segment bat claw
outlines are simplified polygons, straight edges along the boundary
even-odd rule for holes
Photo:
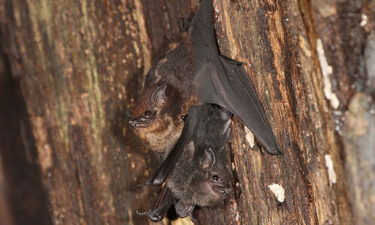
[[[150,213],[148,211],[142,212],[141,213],[138,209],[136,212],[137,215],[142,216],[148,216]]]
[[[149,217],[150,220],[154,222],[156,222],[160,221],[163,217],[161,215],[155,214],[151,212],[151,213],[147,211],[143,212],[141,212],[137,210],[136,213],[137,215],[141,216],[145,216]]]
[[[141,187],[148,186],[152,185],[152,182],[151,184],[148,180],[146,183],[138,184],[137,183],[137,187]]]

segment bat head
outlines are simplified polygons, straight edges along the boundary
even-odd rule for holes
[[[190,142],[187,147],[189,153],[194,152],[194,155],[189,158],[182,157],[180,161],[177,165],[169,179],[167,180],[167,184],[171,189],[175,196],[183,203],[187,205],[212,206],[218,203],[228,197],[232,191],[230,184],[231,176],[226,166],[226,159],[224,147],[215,150],[209,147],[201,149],[196,147],[193,142]]]
[[[212,148],[208,147],[202,150],[202,154],[203,153],[199,160],[197,161],[199,170],[195,178],[196,181],[199,180],[197,183],[199,188],[196,190],[195,199],[197,205],[204,206],[208,206],[213,205],[220,201],[224,199],[231,193],[230,180],[230,175],[226,166],[225,165],[226,160],[222,150],[213,152],[215,151]]]
[[[135,107],[133,111],[134,119],[128,123],[134,128],[141,128],[150,126],[167,102],[167,98],[166,94],[167,84],[163,83],[146,89],[139,100],[139,104]]]
[[[163,152],[167,150],[176,143],[181,133],[183,126],[183,120],[179,111],[179,106],[180,102],[178,99],[178,95],[172,87],[162,82],[157,83],[157,84],[145,89],[132,113],[134,117],[129,123],[133,128],[135,132],[141,140],[153,150],[159,152]]]

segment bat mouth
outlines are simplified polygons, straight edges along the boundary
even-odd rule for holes
[[[144,128],[150,126],[150,125],[153,120],[153,118],[147,117],[142,117],[144,116],[137,118],[133,120],[129,121],[129,123],[132,127],[132,128],[136,129],[137,128]]]
[[[230,187],[228,187],[223,184],[212,184],[212,187],[214,191],[220,195],[223,195],[221,196],[227,197],[232,191]]]

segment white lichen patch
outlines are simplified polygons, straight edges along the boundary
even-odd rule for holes
[[[274,184],[269,185],[268,187],[273,193],[279,202],[284,202],[285,198],[285,191],[283,187],[281,185],[277,184],[274,183]]]
[[[326,98],[330,101],[331,105],[334,109],[337,109],[339,105],[339,101],[334,92],[333,94],[331,82],[329,78],[333,71],[332,66],[329,65],[324,52],[323,45],[321,39],[317,39],[317,51],[319,59],[320,65],[324,80],[324,94]]]
[[[365,14],[361,14],[361,19],[360,26],[362,26],[363,27],[367,25],[368,21],[368,16]]]
[[[299,41],[299,46],[300,46],[302,51],[306,56],[307,57],[311,57],[312,54],[311,53],[310,46],[308,42],[304,36],[301,35],[298,37]]]
[[[48,136],[47,129],[45,124],[45,120],[41,117],[39,116],[34,118],[32,121],[34,129],[34,134],[36,138],[36,141],[38,149],[38,156],[40,164],[42,171],[42,173],[47,174],[48,171],[53,165],[52,149],[48,142]]]
[[[244,130],[245,132],[245,136],[246,140],[251,148],[253,148],[255,144],[254,138],[254,134],[245,126]]]
[[[328,154],[326,154],[324,158],[325,158],[325,162],[328,174],[329,182],[330,185],[335,184],[337,181],[337,179],[335,171],[333,166],[333,162],[331,156]]]

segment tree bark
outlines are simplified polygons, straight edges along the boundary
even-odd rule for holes
[[[374,178],[374,128],[373,97],[375,70],[371,66],[375,38],[366,38],[373,29],[373,4],[359,0],[308,1],[304,0],[278,1],[214,0],[216,35],[221,53],[243,63],[256,90],[275,133],[283,154],[279,156],[268,155],[255,144],[251,134],[235,117],[230,142],[234,195],[218,207],[198,209],[195,214],[198,224],[371,224],[371,220],[366,215],[374,204],[374,184],[365,180],[365,175]],[[181,22],[190,19],[198,4],[197,0],[188,1],[182,0],[64,1],[41,1],[9,0],[0,2],[1,36],[6,57],[13,77],[20,85],[31,127],[39,174],[48,204],[39,208],[48,207],[51,224],[153,224],[135,212],[149,209],[155,199],[155,189],[136,186],[146,180],[158,165],[150,153],[141,145],[127,125],[128,115],[142,89],[145,74],[151,66],[174,43],[181,40]],[[279,202],[271,188],[273,183],[285,190],[285,200]],[[359,179],[356,175],[363,164],[367,170]],[[171,222],[177,224],[190,224],[189,218]],[[363,14],[368,15],[366,24],[362,26]],[[166,219],[158,224],[170,224]],[[369,197],[357,197],[362,193]]]
[[[0,218],[1,224],[7,225],[18,224],[38,224],[42,225],[46,224],[50,224],[50,218],[48,214],[46,198],[46,194],[42,184],[38,163],[36,159],[37,154],[31,130],[30,121],[26,111],[19,84],[18,79],[11,76],[9,65],[1,45],[0,47],[0,142]],[[2,35],[0,35],[0,40],[2,39]]]

